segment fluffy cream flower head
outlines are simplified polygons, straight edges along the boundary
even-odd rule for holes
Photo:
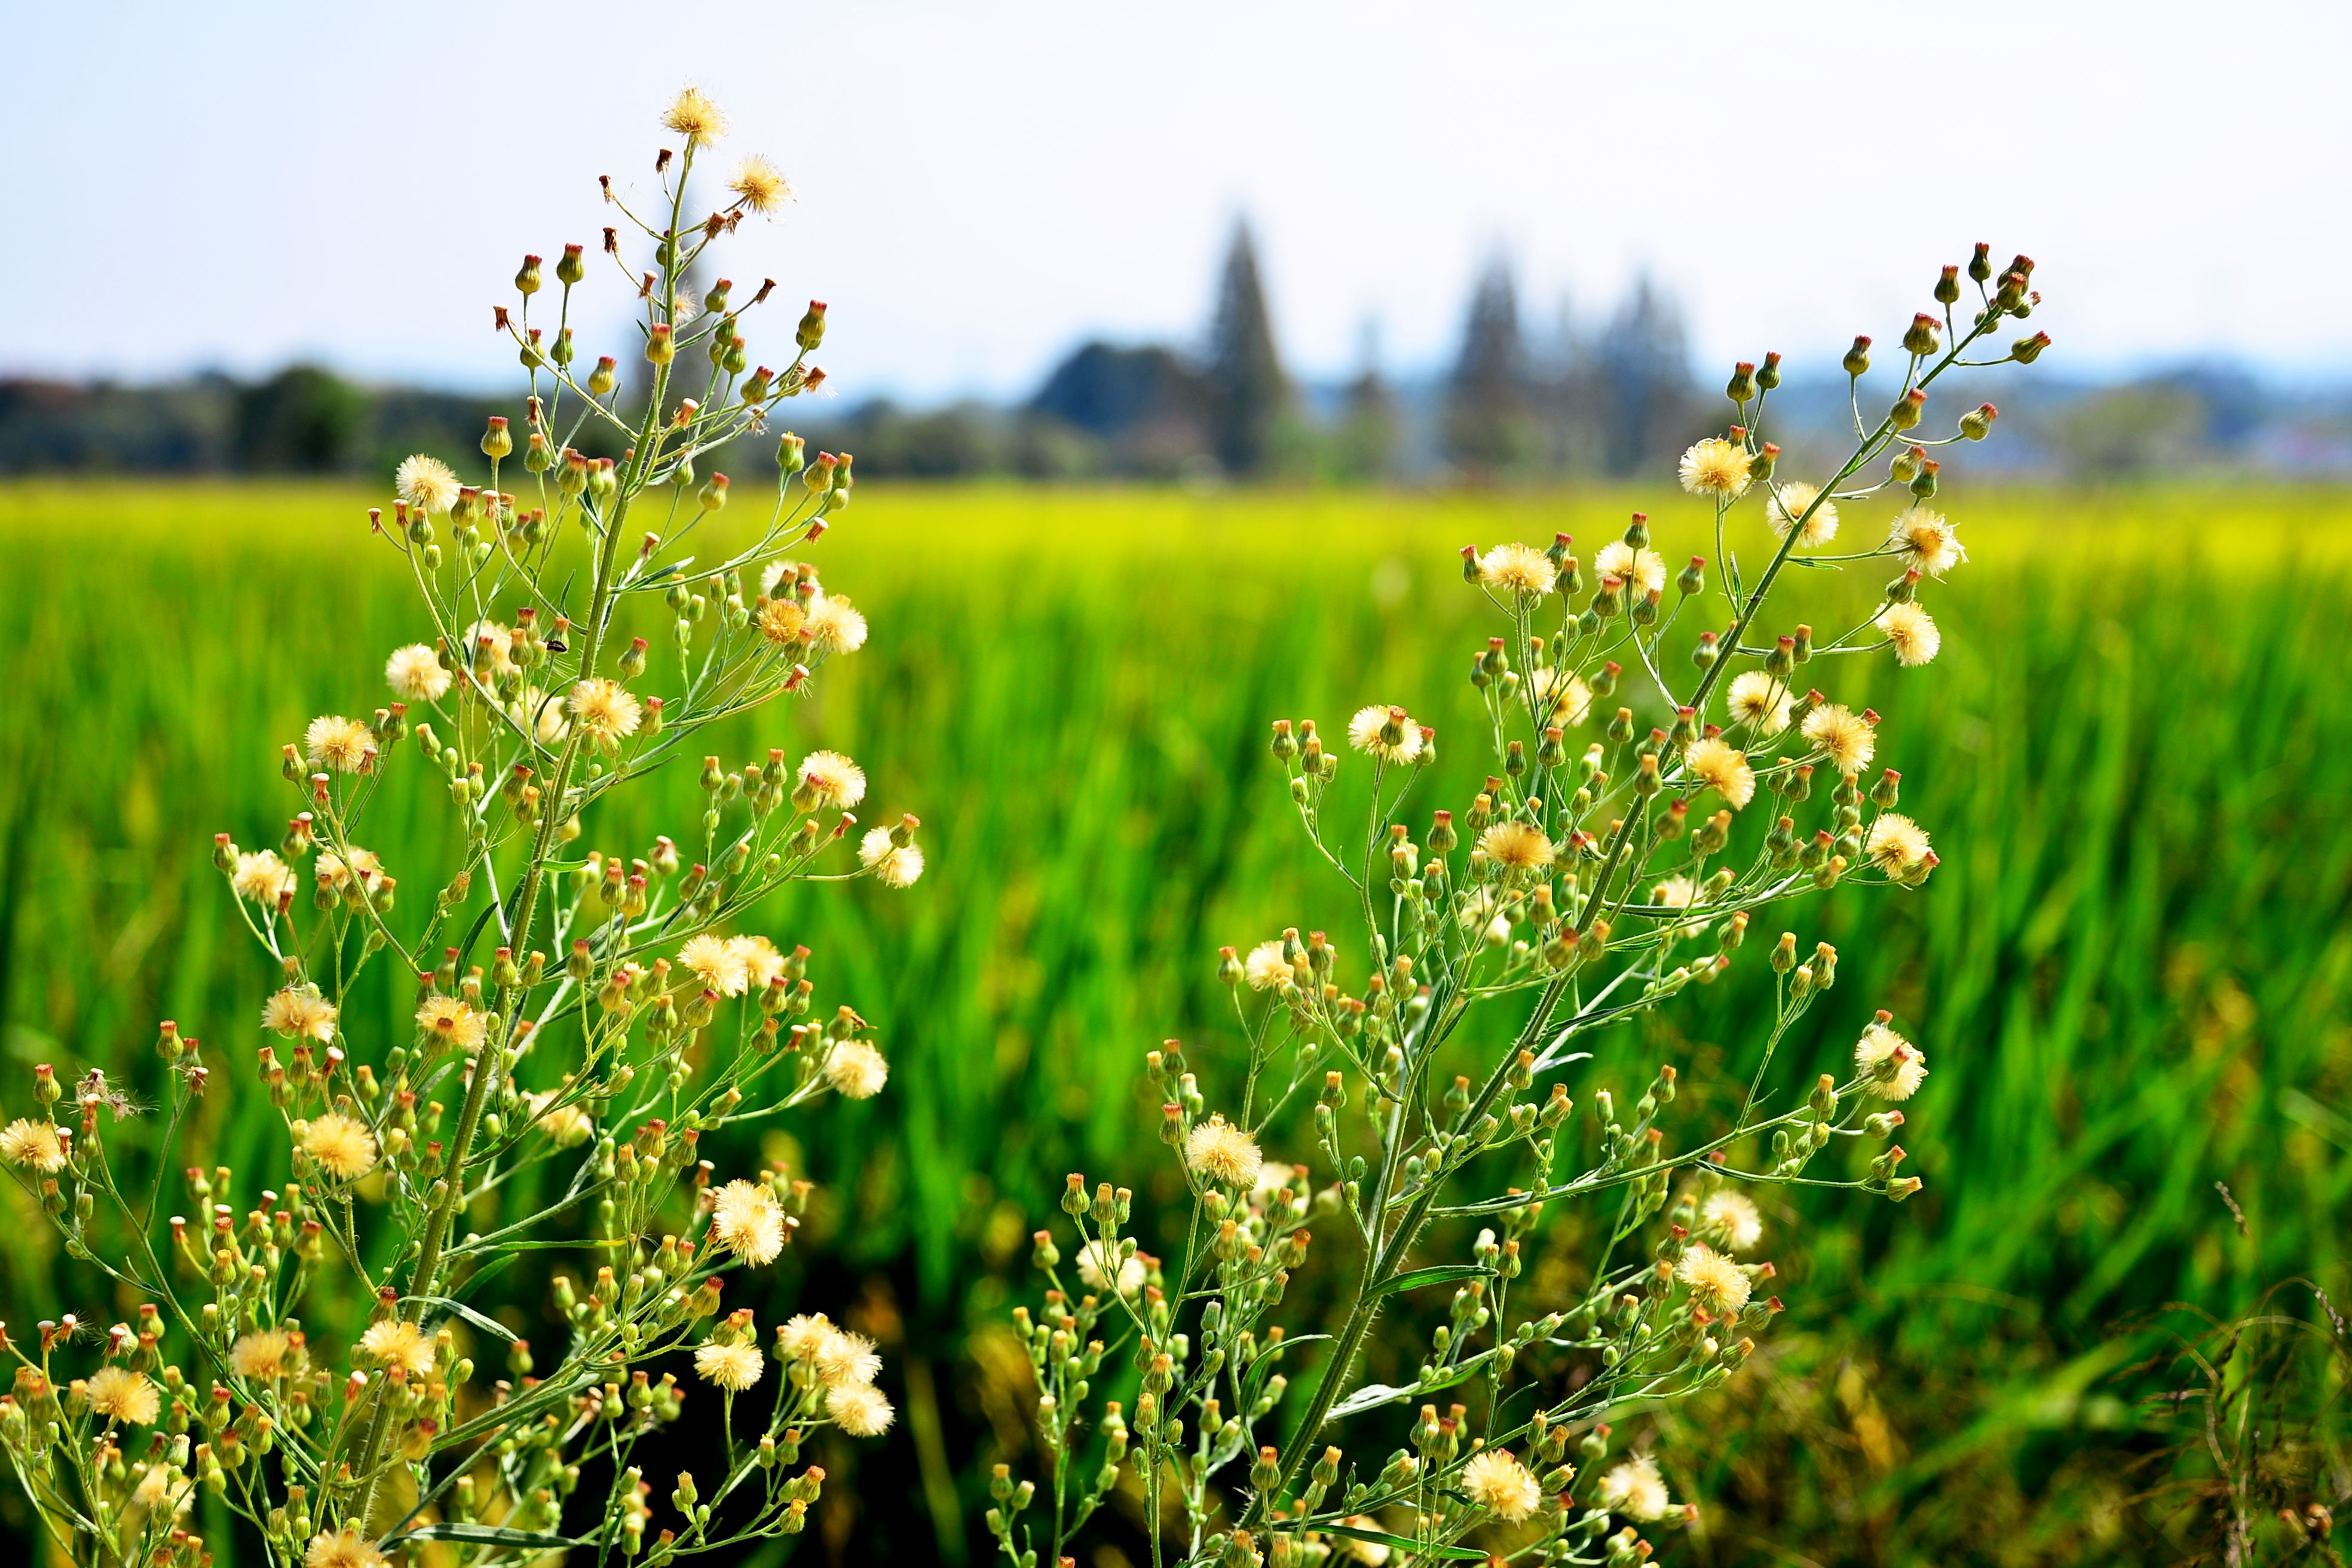
[[[1257,1144],[1245,1131],[1227,1122],[1221,1115],[1213,1115],[1193,1128],[1186,1140],[1186,1162],[1189,1167],[1208,1181],[1224,1186],[1246,1188],[1254,1184],[1262,1165],[1262,1155]]]
[[[1754,797],[1756,776],[1742,752],[1717,737],[1706,736],[1691,742],[1685,751],[1685,764],[1692,777],[1701,784],[1714,790],[1731,808],[1741,809]]]
[[[824,1060],[823,1074],[827,1084],[845,1098],[855,1100],[869,1099],[879,1093],[887,1082],[889,1063],[880,1051],[869,1042],[851,1039],[838,1042]]]
[[[569,710],[584,732],[608,750],[617,742],[634,735],[640,726],[643,710],[638,699],[616,681],[600,677],[577,683],[568,700]]]
[[[697,1372],[702,1378],[733,1394],[745,1391],[759,1384],[764,1370],[764,1358],[756,1344],[746,1342],[728,1343],[711,1341],[698,1347],[694,1359]]]
[[[313,1538],[304,1554],[304,1568],[385,1568],[389,1560],[353,1527],[348,1526],[337,1532],[321,1532]]]
[[[1749,484],[1752,459],[1744,447],[1721,437],[1707,437],[1694,444],[1683,454],[1678,465],[1678,477],[1683,488],[1689,493],[1729,499],[1740,495]]]
[[[1940,649],[1940,632],[1930,614],[1915,601],[1887,604],[1877,618],[1879,627],[1895,652],[1900,666],[1917,667],[1934,660]]]
[[[373,1169],[378,1159],[378,1146],[374,1135],[362,1121],[331,1110],[309,1121],[302,1134],[302,1149],[310,1161],[331,1178],[340,1182],[351,1182]]]
[[[731,939],[730,945],[744,965],[747,991],[755,994],[762,992],[785,971],[785,957],[764,935],[746,934]]]
[[[1785,536],[1801,517],[1804,521],[1797,542],[1800,548],[1815,549],[1833,539],[1838,530],[1838,511],[1834,501],[1823,498],[1816,507],[1814,503],[1821,493],[1818,487],[1800,481],[1789,481],[1774,486],[1767,506],[1768,519],[1775,534]],[[1807,507],[1813,507],[1811,517],[1806,516]]]
[[[1700,1205],[1698,1233],[1703,1238],[1730,1252],[1751,1250],[1761,1238],[1761,1216],[1755,1203],[1743,1194],[1727,1188],[1710,1194]]]
[[[435,514],[446,514],[458,499],[460,486],[455,472],[445,463],[428,455],[417,454],[404,459],[395,471],[394,481],[396,495],[409,505]]]
[[[1737,721],[1749,725],[1759,736],[1769,738],[1786,730],[1794,700],[1786,683],[1760,669],[1751,669],[1736,676],[1730,685],[1727,700],[1730,713]]]
[[[446,693],[452,682],[451,671],[444,668],[435,648],[420,642],[397,648],[388,658],[385,668],[385,679],[394,694],[411,703],[436,701]]]
[[[419,1034],[440,1047],[453,1046],[468,1055],[479,1049],[488,1033],[485,1016],[457,997],[436,995],[425,999],[415,1016]]]
[[[1867,858],[1892,879],[1912,885],[1924,880],[1932,862],[1929,835],[1910,817],[1893,812],[1881,812],[1874,820],[1864,839],[1864,853]]]
[[[1895,555],[1906,564],[1929,576],[1940,578],[1953,566],[1967,560],[1966,549],[1958,542],[1953,526],[1940,514],[1927,509],[1915,506],[1895,518],[1889,530],[1889,542]]]
[[[286,896],[297,888],[295,874],[275,852],[266,849],[253,852],[240,852],[236,858],[231,874],[232,890],[240,898],[266,908],[274,908]]]
[[[819,652],[834,654],[854,652],[863,647],[869,634],[866,619],[846,597],[821,594],[808,605],[806,626]]]
[[[360,1352],[388,1371],[397,1369],[412,1378],[421,1378],[432,1373],[435,1363],[435,1342],[415,1324],[399,1318],[389,1318],[372,1323],[360,1338]]]
[[[551,747],[563,740],[570,731],[570,721],[565,716],[565,702],[535,686],[525,686],[509,705],[509,711],[514,722],[526,735],[533,736],[541,745]]]
[[[1663,592],[1667,578],[1664,557],[1651,548],[1637,547],[1621,539],[1610,542],[1595,553],[1594,569],[1599,577],[1617,579],[1631,595],[1643,596],[1654,592]]]
[[[265,1028],[288,1038],[304,1038],[324,1044],[334,1040],[339,1010],[324,999],[314,984],[290,985],[273,994],[265,1004],[261,1023]]]
[[[787,1361],[812,1362],[829,1338],[837,1331],[825,1314],[798,1314],[778,1327],[775,1337],[778,1353]]]
[[[921,876],[925,863],[923,850],[915,844],[896,845],[892,840],[892,830],[887,826],[875,826],[861,837],[859,851],[861,862],[884,886],[899,889],[912,885]]]
[[[1866,1027],[1856,1046],[1855,1058],[1868,1093],[1893,1102],[1909,1099],[1918,1089],[1927,1075],[1923,1051],[1885,1025],[1874,1022]]]
[[[1402,708],[1385,704],[1370,704],[1357,710],[1348,724],[1350,743],[1358,750],[1383,762],[1402,764],[1416,761],[1424,747],[1420,729]]]
[[[678,963],[691,973],[704,987],[722,996],[732,997],[744,994],[749,984],[749,967],[745,953],[730,940],[708,933],[693,936],[681,946],[677,955]]]
[[[283,1328],[265,1328],[242,1335],[232,1345],[229,1357],[231,1370],[236,1375],[250,1379],[269,1379],[283,1375],[289,1369],[289,1357],[292,1349],[292,1335]]]
[[[1591,699],[1591,688],[1574,672],[1548,666],[1536,669],[1529,678],[1528,689],[1534,703],[1539,726],[1581,724],[1589,715]]]
[[[375,744],[373,733],[366,724],[338,715],[324,715],[311,720],[305,732],[305,745],[308,761],[314,767],[342,773],[357,773]]]
[[[1545,552],[1522,543],[1507,543],[1495,546],[1477,558],[1478,577],[1486,586],[1531,599],[1538,599],[1551,592],[1557,581],[1557,569]]]
[[[782,1206],[772,1189],[764,1184],[739,1179],[727,1183],[715,1196],[709,1235],[721,1247],[752,1266],[765,1266],[782,1254],[788,1231]]]
[[[790,185],[782,173],[766,156],[755,153],[744,158],[729,180],[729,188],[746,209],[760,215],[770,215],[792,195]]]
[[[690,148],[708,146],[722,139],[728,128],[727,117],[718,105],[698,87],[688,86],[682,89],[662,117],[661,123],[665,128],[686,139]]]
[[[1461,1486],[1465,1496],[1506,1522],[1518,1522],[1531,1516],[1542,1500],[1541,1488],[1535,1476],[1508,1451],[1485,1448],[1472,1457],[1461,1472]]]
[[[20,1117],[0,1131],[0,1158],[16,1166],[48,1173],[63,1169],[68,1160],[66,1146],[57,1128],[48,1121]]]
[[[1615,1466],[1601,1478],[1600,1493],[1602,1503],[1617,1514],[1640,1522],[1649,1522],[1664,1518],[1673,1507],[1665,1484],[1653,1458],[1640,1454]]]
[[[835,1328],[816,1346],[813,1360],[820,1381],[829,1388],[844,1388],[871,1384],[881,1372],[882,1361],[873,1340],[866,1335]]]
[[[804,810],[841,809],[856,806],[866,797],[867,784],[865,773],[850,757],[827,749],[811,752],[799,763],[795,801]]]
[[[890,1426],[895,1414],[889,1400],[870,1384],[828,1389],[826,1395],[826,1411],[840,1428],[850,1436],[866,1437],[879,1436]]]
[[[107,1365],[93,1373],[81,1387],[89,1410],[109,1421],[142,1425],[153,1423],[161,1409],[161,1389],[144,1374],[123,1366]]]
[[[1803,719],[1801,733],[1842,773],[1852,775],[1859,773],[1874,757],[1875,731],[1870,722],[1841,704],[1830,703],[1815,709]]]
[[[1075,1265],[1082,1283],[1095,1290],[1111,1290],[1122,1297],[1131,1297],[1142,1288],[1149,1271],[1139,1257],[1129,1256],[1122,1258],[1118,1246],[1097,1238],[1082,1245]]]
[[[1747,1305],[1753,1289],[1750,1279],[1736,1260],[1701,1241],[1690,1244],[1676,1265],[1675,1277],[1686,1287],[1693,1300],[1717,1317],[1732,1315]]]
[[[1476,845],[1491,864],[1510,872],[1531,872],[1550,867],[1556,860],[1556,848],[1541,830],[1531,823],[1512,819],[1493,824],[1482,832]]]
[[[1286,952],[1286,942],[1281,939],[1270,939],[1253,947],[1244,959],[1244,974],[1246,984],[1254,990],[1264,991],[1275,989],[1295,978],[1296,971]]]

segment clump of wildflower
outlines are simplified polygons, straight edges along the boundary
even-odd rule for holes
[[[239,853],[235,859],[231,874],[231,889],[241,899],[264,907],[274,907],[296,889],[296,875],[274,851],[265,850]]]
[[[1637,1455],[1615,1466],[1603,1476],[1599,1491],[1602,1503],[1612,1510],[1635,1521],[1651,1522],[1665,1517],[1673,1506],[1664,1480],[1654,1459],[1649,1455]]]
[[[424,1000],[415,1016],[419,1034],[441,1047],[453,1047],[470,1055],[480,1047],[488,1033],[485,1016],[458,997],[434,995]]]
[[[1884,1024],[1874,1022],[1865,1028],[1856,1047],[1855,1058],[1869,1093],[1890,1101],[1906,1100],[1918,1089],[1927,1073],[1923,1052]]]
[[[744,994],[749,983],[749,966],[744,953],[727,939],[705,932],[691,938],[681,946],[677,955],[678,963],[697,978],[705,988],[723,996],[739,996]]]
[[[694,1359],[698,1375],[730,1393],[741,1393],[759,1384],[764,1370],[764,1360],[755,1342],[709,1341],[697,1347]]]
[[[135,1425],[152,1425],[161,1411],[161,1389],[143,1373],[123,1366],[109,1365],[97,1370],[82,1385],[82,1394],[89,1408],[110,1423],[119,1422]]]
[[[1685,492],[1726,499],[1735,498],[1747,489],[1752,470],[1752,458],[1741,446],[1719,437],[1706,437],[1686,449],[1678,462],[1678,478]]]
[[[826,1395],[826,1411],[844,1432],[852,1436],[867,1437],[882,1435],[891,1425],[895,1412],[888,1399],[870,1384],[828,1389]]]
[[[855,806],[864,800],[868,784],[864,771],[849,757],[829,750],[819,750],[803,758],[799,766],[795,802],[804,810],[843,809]]]
[[[1941,578],[1951,567],[1967,560],[1966,551],[1957,539],[1953,525],[1939,513],[1922,507],[1914,507],[1896,516],[1890,527],[1888,541],[1895,555],[1908,566],[1932,577]]]
[[[359,1348],[363,1354],[386,1370],[400,1370],[414,1379],[431,1373],[435,1360],[435,1345],[417,1325],[401,1318],[387,1318],[371,1324],[362,1336]]]
[[[65,1144],[57,1128],[48,1121],[20,1117],[0,1131],[0,1156],[13,1165],[48,1173],[63,1169],[68,1160]]]
[[[1749,725],[1759,737],[1770,738],[1787,729],[1794,699],[1786,682],[1762,670],[1750,669],[1735,677],[1730,685],[1727,699],[1729,710],[1736,721]]]
[[[293,1342],[292,1336],[286,1329],[273,1327],[257,1330],[240,1336],[232,1345],[229,1356],[231,1371],[237,1376],[257,1380],[274,1379],[287,1373]]]
[[[351,1116],[331,1111],[318,1116],[307,1123],[301,1136],[302,1150],[314,1164],[336,1181],[348,1182],[366,1173],[378,1162],[377,1140],[365,1123]]]
[[[1838,529],[1838,510],[1835,502],[1823,498],[1814,504],[1821,493],[1818,487],[1801,481],[1790,481],[1774,486],[1767,505],[1768,518],[1774,533],[1784,537],[1801,518],[1804,521],[1797,541],[1799,548],[1814,549],[1833,540]],[[1805,515],[1807,507],[1813,507],[1811,516]]]
[[[682,89],[660,120],[666,129],[686,139],[690,148],[708,146],[722,139],[728,128],[727,117],[719,106],[698,88],[688,86]]]
[[[1801,727],[1801,734],[1841,772],[1851,776],[1870,763],[1875,750],[1875,731],[1869,721],[1841,704],[1831,703],[1817,708],[1806,715]]]
[[[339,1009],[325,999],[314,984],[303,984],[288,986],[272,994],[264,1005],[262,1026],[285,1037],[308,1039],[330,1044],[335,1036]]]
[[[1371,703],[1357,710],[1349,722],[1349,742],[1357,749],[1382,762],[1400,764],[1410,763],[1418,758],[1424,745],[1421,731],[1402,707]]]
[[[385,677],[388,685],[404,701],[417,703],[436,701],[447,692],[452,681],[451,672],[443,666],[434,647],[418,642],[395,649],[386,661]]]
[[[634,735],[639,727],[643,710],[639,700],[615,680],[600,678],[578,682],[567,701],[571,711],[583,731],[605,750],[612,751],[620,741]]]
[[[338,715],[323,715],[311,721],[305,732],[306,754],[311,766],[348,774],[359,771],[374,743],[373,734],[367,725]]]
[[[1276,988],[1293,979],[1295,973],[1282,939],[1270,939],[1253,947],[1244,960],[1244,978],[1253,990],[1264,991]]]
[[[1877,618],[1877,624],[1903,667],[1917,667],[1934,660],[1940,649],[1940,632],[1930,614],[1914,600],[1886,605]]]
[[[1751,1280],[1737,1261],[1703,1242],[1694,1242],[1686,1248],[1675,1268],[1675,1277],[1688,1290],[1693,1300],[1719,1318],[1735,1313],[1747,1305],[1752,1289]]]
[[[922,848],[911,843],[895,844],[890,827],[877,826],[868,830],[861,838],[859,851],[862,865],[885,886],[901,889],[911,885],[921,876],[925,862]]]
[[[835,1047],[824,1060],[824,1076],[828,1085],[846,1099],[866,1100],[879,1093],[887,1081],[889,1068],[886,1058],[871,1043],[860,1040],[843,1040]]]
[[[749,211],[764,216],[772,213],[789,198],[791,194],[789,183],[775,164],[763,155],[751,154],[740,163],[729,181],[728,187]]]
[[[1462,1491],[1475,1503],[1494,1512],[1501,1521],[1516,1523],[1531,1516],[1542,1500],[1541,1487],[1535,1477],[1513,1454],[1502,1449],[1483,1449],[1472,1457],[1460,1474]]]
[[[394,473],[394,487],[398,497],[411,506],[420,508],[432,514],[446,514],[457,500],[461,487],[455,472],[443,461],[425,454],[415,454],[401,461]]]
[[[1491,864],[1508,872],[1532,872],[1552,866],[1556,858],[1556,848],[1547,836],[1534,824],[1515,818],[1491,825],[1481,833],[1477,846]]]
[[[1144,1284],[1149,1271],[1139,1256],[1120,1257],[1120,1247],[1097,1238],[1083,1244],[1075,1261],[1081,1282],[1095,1290],[1112,1290],[1121,1297],[1133,1296]]]
[[[1479,579],[1486,586],[1529,599],[1539,599],[1552,591],[1557,581],[1558,570],[1546,553],[1522,543],[1507,543],[1495,546],[1477,558]]]
[[[785,1244],[787,1228],[782,1206],[772,1191],[764,1184],[740,1179],[729,1182],[715,1197],[710,1226],[711,1237],[727,1251],[754,1266],[765,1266],[780,1256]]]
[[[1743,752],[1711,735],[1692,742],[1685,749],[1684,763],[1691,776],[1701,784],[1713,790],[1735,810],[1743,808],[1754,797],[1756,777]]]
[[[1225,1186],[1245,1188],[1255,1184],[1264,1159],[1257,1144],[1245,1131],[1227,1122],[1221,1115],[1214,1114],[1192,1129],[1186,1141],[1187,1166],[1209,1182]]]
[[[1755,1203],[1743,1194],[1727,1188],[1710,1194],[1700,1205],[1698,1236],[1729,1252],[1743,1252],[1753,1248],[1761,1238],[1762,1219]]]
[[[1899,813],[1883,812],[1874,818],[1864,839],[1864,856],[1892,879],[1911,884],[1924,879],[1930,866],[1931,848],[1928,833],[1911,818]]]
[[[304,1554],[304,1568],[387,1568],[388,1559],[353,1526],[348,1526],[338,1531],[319,1533],[310,1543]]]
[[[1622,539],[1611,542],[1595,553],[1594,569],[1601,577],[1616,579],[1637,596],[1664,590],[1667,578],[1664,559],[1654,549],[1636,546]]]

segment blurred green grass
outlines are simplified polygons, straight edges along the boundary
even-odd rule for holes
[[[2352,1153],[2351,704],[2340,669],[2352,609],[2352,498],[2335,491],[2176,487],[2098,494],[2007,490],[1948,497],[1974,559],[1931,595],[1946,651],[1926,670],[1840,668],[1838,695],[1887,713],[1883,751],[1944,859],[1924,895],[1853,892],[1805,907],[1795,927],[1840,946],[1839,989],[1786,1068],[1801,1083],[1880,1005],[1915,1021],[1935,1071],[1901,1137],[1928,1187],[1905,1208],[1795,1193],[1772,1214],[1790,1315],[1733,1398],[1702,1414],[1719,1459],[1682,1451],[1676,1486],[1710,1501],[1706,1534],[1675,1550],[1707,1561],[2067,1561],[2126,1555],[2126,1458],[2147,1446],[2106,1376],[2120,1361],[2107,1325],[2176,1298],[2228,1311],[2280,1274],[2305,1272],[2343,1292]],[[782,1289],[861,1300],[901,1325],[900,1358],[941,1385],[934,1442],[922,1408],[866,1466],[864,1550],[944,1553],[942,1484],[990,1423],[964,1336],[1003,1309],[1066,1170],[1139,1174],[1150,1163],[1139,1054],[1174,1034],[1214,1071],[1223,1034],[1213,950],[1340,913],[1311,875],[1262,739],[1276,714],[1339,720],[1365,700],[1401,700],[1445,733],[1467,712],[1463,665],[1488,631],[1454,564],[1458,545],[1568,531],[1592,546],[1618,530],[1637,496],[909,489],[866,485],[816,558],[874,619],[873,641],[792,712],[767,711],[729,738],[730,760],[823,742],[852,752],[874,774],[877,808],[920,814],[932,869],[912,893],[786,898],[769,929],[814,948],[819,1002],[850,1001],[879,1026],[895,1067],[889,1094],[797,1129],[826,1205]],[[392,555],[367,537],[364,494],[339,487],[0,486],[0,541],[15,585],[0,610],[0,1106],[15,1105],[34,1060],[154,1077],[153,1022],[172,1016],[240,1069],[267,972],[234,931],[207,836],[268,843],[297,806],[275,755],[312,712],[373,706],[384,652],[418,631]],[[1748,965],[1604,1048],[1594,1082],[1664,1059],[1745,1082],[1761,965]],[[0,1315],[26,1320],[76,1298],[36,1225],[0,1233]],[[694,776],[679,769],[588,827],[591,845],[632,847],[699,816]],[[426,865],[442,828],[431,792],[394,789],[373,836],[393,868]],[[1807,576],[1786,618],[1833,623],[1877,584]],[[1679,500],[1654,520],[1665,553],[1714,552],[1698,511]],[[1468,747],[1444,748],[1435,805],[1475,784]],[[921,1481],[930,1511],[882,1507],[877,1490]],[[2240,1238],[2211,1189],[2228,1181],[2252,1222]]]

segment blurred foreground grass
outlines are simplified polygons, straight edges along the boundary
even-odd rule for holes
[[[1709,1501],[1703,1534],[1674,1553],[1719,1562],[2069,1562],[2141,1555],[2132,1460],[2159,1447],[2130,1406],[2116,1323],[2177,1299],[2226,1313],[2298,1272],[2344,1293],[2352,1149],[2352,701],[2340,670],[2352,609],[2352,497],[2180,489],[2100,495],[1969,492],[1950,498],[1973,560],[1931,595],[1946,651],[1926,670],[1839,668],[1837,695],[1887,713],[1882,752],[1945,858],[1923,895],[1853,891],[1805,909],[1799,934],[1840,946],[1839,988],[1785,1068],[1798,1084],[1843,1049],[1874,1005],[1915,1020],[1935,1071],[1901,1137],[1927,1189],[1905,1208],[1790,1191],[1770,1215],[1790,1316],[1668,1468],[1678,1492]],[[827,1197],[777,1288],[884,1329],[908,1421],[861,1458],[862,1520],[835,1505],[811,1546],[842,1561],[964,1553],[955,1487],[974,1446],[1007,1441],[1006,1390],[971,1339],[1026,1287],[1027,1232],[1047,1220],[1065,1170],[1140,1178],[1154,1162],[1139,1055],[1174,1034],[1213,1072],[1223,1033],[1213,952],[1328,912],[1263,742],[1266,720],[1396,700],[1444,731],[1466,714],[1465,659],[1487,631],[1452,554],[1461,543],[1571,531],[1589,556],[1638,498],[889,489],[870,484],[814,555],[876,628],[811,702],[731,739],[730,759],[826,742],[866,763],[879,811],[919,813],[933,869],[912,893],[786,900],[767,929],[814,948],[819,1002],[850,1001],[878,1025],[895,1067],[888,1094],[814,1119],[802,1159]],[[384,652],[418,633],[404,580],[344,488],[0,487],[0,1106],[16,1107],[35,1060],[154,1078],[153,1022],[174,1016],[242,1077],[266,968],[236,936],[207,836],[269,843],[296,805],[275,755],[312,712],[374,706]],[[1693,1086],[1746,1081],[1763,972],[1750,963],[1607,1045],[1576,1095],[1676,1060]],[[20,1322],[89,1300],[36,1223],[0,1228],[0,1317]],[[639,816],[589,823],[591,846],[635,847],[699,816],[694,775],[682,769],[642,792]],[[430,791],[394,789],[373,844],[394,868],[426,863],[443,828]],[[1667,558],[1714,548],[1681,501],[1655,520]],[[1849,590],[1807,581],[1823,626],[1867,609]],[[1466,800],[1460,747],[1425,804]],[[2250,1220],[2241,1237],[2212,1188],[2227,1181]]]

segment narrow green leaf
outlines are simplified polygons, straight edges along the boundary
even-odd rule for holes
[[[449,1298],[437,1296],[407,1299],[420,1301],[429,1307],[446,1308],[475,1327],[511,1343],[518,1342],[519,1336],[493,1319],[473,1308]]]
[[[1485,1562],[1489,1554],[1484,1552],[1458,1545],[1423,1545],[1405,1538],[1373,1530],[1349,1525],[1333,1523],[1313,1526],[1319,1532],[1382,1544],[1405,1551],[1420,1557],[1453,1561]]]
[[[1432,1265],[1408,1271],[1379,1283],[1367,1295],[1367,1300],[1391,1293],[1434,1284],[1451,1282],[1486,1276],[1491,1271],[1482,1266],[1468,1264]]]
[[[553,1551],[567,1550],[585,1542],[574,1539],[469,1522],[437,1522],[421,1526],[387,1543],[395,1545],[403,1542],[439,1540]]]
[[[1491,1349],[1479,1353],[1426,1381],[1409,1385],[1366,1384],[1337,1404],[1327,1417],[1328,1421],[1453,1387],[1476,1373],[1493,1355]]]

